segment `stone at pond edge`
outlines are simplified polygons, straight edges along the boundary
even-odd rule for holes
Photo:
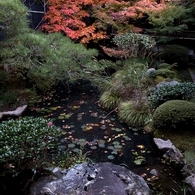
[[[189,176],[185,179],[185,182],[189,185],[189,189],[191,193],[191,194],[195,194],[195,174],[193,174]]]
[[[60,170],[59,168],[58,174],[53,174],[53,176],[47,177],[42,178],[37,181],[33,183],[30,189],[30,195],[40,195],[63,194],[70,195],[74,194],[79,195],[96,195],[100,194],[113,195],[150,195],[150,189],[145,181],[142,177],[135,174],[126,168],[121,166],[112,164],[112,163],[105,162],[103,163],[89,164],[85,163],[76,165],[72,168],[68,170]]]
[[[165,152],[165,154],[163,156],[165,159],[175,161],[181,164],[185,164],[185,160],[183,155],[179,150],[179,149],[174,146],[172,142],[168,139],[169,140],[164,140],[160,138],[155,138],[153,139],[155,143],[159,149]]]
[[[10,111],[0,112],[0,119],[4,116],[19,116],[26,110],[27,106],[28,105],[24,105],[20,107],[19,107],[15,110],[14,111]]]

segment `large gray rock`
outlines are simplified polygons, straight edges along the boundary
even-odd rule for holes
[[[169,160],[174,161],[180,164],[185,164],[185,160],[183,154],[178,150],[180,149],[177,149],[169,139],[165,140],[159,138],[155,138],[153,139],[158,148],[164,152],[166,153],[162,156],[166,159]]]
[[[150,190],[147,184],[144,179],[140,176],[135,174],[126,168],[118,165],[115,165],[111,163],[106,162],[104,163],[89,164],[85,163],[76,165],[72,168],[68,170],[54,170],[55,174],[51,177],[46,177],[41,179],[36,182],[34,182],[30,189],[30,194],[33,195],[150,195]]]

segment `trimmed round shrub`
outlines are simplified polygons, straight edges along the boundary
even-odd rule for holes
[[[25,170],[33,169],[37,169],[46,167],[46,163],[51,162],[56,155],[58,151],[59,141],[59,137],[61,134],[61,129],[56,127],[49,119],[45,119],[40,117],[35,118],[31,117],[24,117],[17,120],[10,119],[12,120],[4,121],[0,124],[0,165],[1,173],[14,172],[19,172]]]
[[[183,100],[170,100],[159,106],[155,111],[153,115],[153,125],[155,129],[162,130],[170,130],[177,129],[177,130],[181,129],[186,130],[195,128],[195,104],[191,102]]]
[[[115,109],[119,104],[121,100],[120,96],[117,95],[109,91],[107,91],[103,93],[100,97],[100,102],[103,107],[109,109]]]
[[[119,108],[118,117],[120,121],[127,123],[127,125],[134,127],[144,127],[147,123],[150,118],[150,112],[149,108],[146,104],[142,103],[135,104],[137,103],[130,101],[126,101],[128,102],[122,102],[119,106]]]

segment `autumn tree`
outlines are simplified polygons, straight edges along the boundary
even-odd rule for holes
[[[98,3],[100,6],[106,2],[105,0],[99,1],[98,2],[91,0],[83,0],[79,1],[73,0],[75,1],[69,0],[48,0],[49,9],[45,16],[44,15],[45,24],[41,26],[41,29],[46,31],[50,33],[53,32],[62,32],[70,38],[76,41],[78,41],[82,43],[87,43],[91,40],[95,41],[106,38],[106,36],[105,32],[100,29],[99,28],[97,32],[96,26],[92,23],[92,18],[91,7],[94,3]]]
[[[141,29],[135,26],[135,22],[139,19],[143,17],[147,10],[156,11],[164,8],[164,4],[157,4],[156,2],[152,1],[141,0],[137,2],[133,3],[131,1],[113,0],[82,0],[78,1],[66,0],[48,0],[49,9],[45,15],[44,18],[45,23],[40,28],[48,32],[63,32],[67,36],[73,40],[83,43],[87,43],[91,41],[96,41],[107,38],[110,38],[110,35],[115,34],[125,33],[132,32],[141,32]]]
[[[153,12],[155,12],[159,10],[161,10],[166,6],[163,4],[159,4],[154,1],[143,0],[135,1],[137,2],[133,3],[130,1],[118,1],[116,0],[114,1],[106,4],[105,6],[96,8],[94,10],[94,16],[96,20],[95,21],[96,25],[104,29],[105,31],[109,26],[111,33],[116,34],[126,33],[130,32],[134,32],[138,33],[142,31],[143,30],[135,25],[136,21],[144,17],[148,10],[150,10]]]

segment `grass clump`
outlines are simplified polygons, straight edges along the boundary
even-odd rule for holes
[[[123,102],[119,105],[119,109],[118,116],[121,121],[126,123],[130,126],[137,127],[141,127],[145,126],[150,117],[150,112],[149,107],[145,104],[144,106],[144,103],[141,105],[131,101],[126,101],[128,102]]]
[[[100,102],[103,107],[109,109],[115,109],[119,104],[121,100],[120,96],[117,95],[109,91],[105,91],[101,96],[100,98]]]

